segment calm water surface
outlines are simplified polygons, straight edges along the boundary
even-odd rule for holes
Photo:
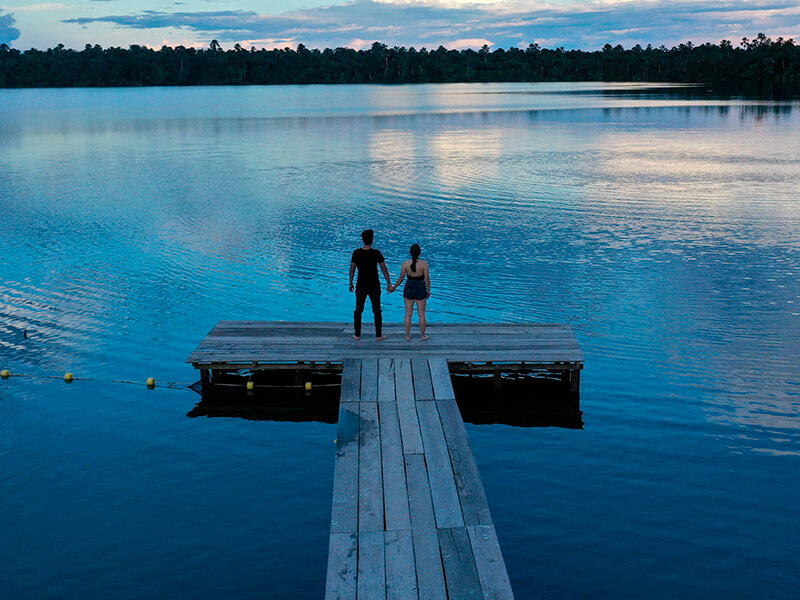
[[[604,598],[796,598],[800,499],[800,103],[758,101],[634,85],[569,84],[140,89],[0,91],[0,368],[35,374],[74,373],[93,378],[192,382],[196,374],[182,361],[218,319],[349,320],[352,309],[345,269],[361,228],[373,227],[394,271],[413,241],[421,244],[434,272],[430,321],[447,321],[555,321],[572,323],[586,355],[582,396],[585,430],[468,425],[517,597]],[[14,378],[0,382],[0,583],[5,598],[321,598],[324,585],[336,427],[330,424],[187,418],[199,397],[191,392],[96,382]],[[384,295],[385,320],[402,320],[400,297]]]

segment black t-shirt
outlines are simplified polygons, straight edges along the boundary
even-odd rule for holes
[[[377,266],[385,261],[384,257],[381,252],[375,249],[368,249],[358,248],[353,253],[351,261],[356,265],[358,271],[357,282],[357,287],[362,288],[380,287],[378,270]]]

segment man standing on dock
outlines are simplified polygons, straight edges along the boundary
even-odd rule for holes
[[[387,283],[387,290],[391,285],[391,278],[384,257],[380,251],[372,247],[374,239],[374,231],[369,229],[362,232],[363,247],[356,249],[351,258],[349,287],[351,292],[355,291],[356,297],[356,307],[354,313],[354,339],[359,341],[361,334],[361,322],[367,296],[370,298],[374,319],[377,340],[382,341],[386,339],[382,334],[381,287],[377,268],[379,264]],[[357,282],[354,289],[353,281],[356,270],[358,270]]]

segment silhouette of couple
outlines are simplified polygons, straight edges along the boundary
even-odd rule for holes
[[[382,332],[381,287],[378,271],[379,266],[386,280],[388,293],[393,293],[407,277],[403,293],[405,308],[405,339],[410,341],[413,309],[416,303],[422,341],[429,339],[426,333],[426,304],[430,294],[430,279],[428,262],[419,258],[421,250],[418,244],[412,245],[410,249],[411,259],[403,262],[400,275],[395,284],[391,284],[391,278],[382,253],[373,247],[374,230],[364,230],[361,235],[364,246],[353,251],[349,273],[349,290],[356,293],[356,307],[354,313],[354,339],[359,340],[361,336],[361,320],[367,296],[370,300],[374,317],[376,337],[378,342],[386,339]],[[357,270],[358,276],[354,287],[353,280]]]

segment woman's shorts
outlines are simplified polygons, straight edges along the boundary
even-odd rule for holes
[[[403,293],[403,297],[407,299],[418,300],[423,300],[428,298],[427,288],[425,282],[420,280],[407,280]]]

